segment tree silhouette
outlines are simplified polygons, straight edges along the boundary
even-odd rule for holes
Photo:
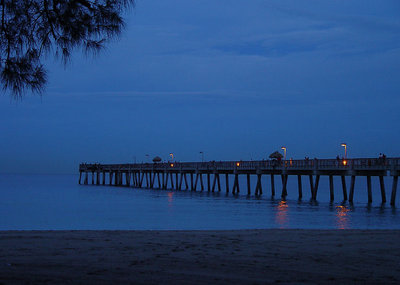
[[[4,92],[10,91],[14,97],[21,97],[28,88],[35,93],[41,93],[47,81],[47,75],[41,60],[45,56],[51,54],[61,57],[64,64],[66,63],[75,49],[82,49],[87,53],[97,53],[103,48],[105,41],[119,35],[125,24],[121,13],[127,8],[134,5],[134,0],[0,0],[1,17],[0,38],[0,62],[1,82]]]

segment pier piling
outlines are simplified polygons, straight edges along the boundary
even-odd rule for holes
[[[368,199],[368,203],[372,203],[372,196],[371,181],[371,176],[367,176],[367,183]]]
[[[349,198],[349,202],[353,202],[354,192],[355,182],[356,176],[352,175],[351,178],[350,191]]]
[[[262,195],[262,174],[257,174],[257,181],[256,185],[255,194],[257,196]]]
[[[379,176],[380,185],[381,193],[381,197],[382,203],[386,203],[386,195],[385,191],[384,178],[383,176]]]
[[[393,205],[395,205],[396,195],[398,180],[398,176],[394,176],[393,178],[392,191],[391,196],[391,200],[390,204]]]
[[[329,175],[329,179],[330,193],[330,201],[334,201],[334,188],[333,175]]]
[[[271,196],[274,197],[275,195],[275,185],[274,178],[274,174],[271,174]]]
[[[226,188],[226,194],[229,194],[229,175],[227,172],[225,175],[225,182],[226,186],[225,184]]]
[[[250,174],[245,175],[247,176],[247,195],[250,196],[251,194],[250,178]]]
[[[215,192],[216,186],[221,191],[220,175],[225,175],[225,186],[227,195],[230,190],[229,180],[231,174],[233,178],[232,194],[239,194],[239,175],[246,175],[247,195],[251,195],[251,183],[252,175],[256,175],[256,182],[254,195],[258,196],[262,194],[262,174],[270,175],[271,183],[271,196],[275,197],[275,175],[280,175],[282,180],[282,198],[285,199],[288,194],[287,182],[289,175],[296,175],[298,182],[298,198],[303,199],[302,175],[309,175],[311,199],[316,201],[319,187],[319,182],[321,175],[328,176],[329,182],[330,200],[334,201],[334,176],[340,176],[342,184],[343,200],[353,202],[354,198],[355,180],[357,176],[365,176],[367,180],[368,203],[372,203],[372,175],[379,178],[382,203],[386,202],[384,179],[388,174],[393,177],[393,181],[390,204],[394,205],[396,197],[397,186],[400,167],[400,158],[373,159],[346,159],[346,163],[340,163],[336,160],[330,159],[321,159],[310,161],[306,160],[274,161],[256,161],[224,162],[182,163],[176,162],[170,163],[115,164],[79,164],[79,178],[78,183],[87,185],[91,174],[91,185],[106,185],[106,175],[109,175],[109,185],[156,189],[167,189],[182,190],[184,180],[186,190],[197,191],[199,180],[201,191],[204,191],[203,174],[207,175],[207,191]],[[347,198],[346,176],[351,176],[349,195]],[[190,175],[190,187],[189,185],[187,175]]]
[[[287,182],[288,176],[287,174],[283,174],[281,175],[282,185],[282,191],[281,196],[282,198],[286,198],[287,194]]]
[[[348,199],[347,196],[346,180],[344,175],[341,175],[342,188],[343,192],[343,201],[346,201]]]
[[[311,199],[314,199],[314,185],[313,176],[311,175],[309,175],[310,190],[311,192]]]
[[[301,175],[297,175],[298,181],[298,199],[301,200],[302,198],[302,179]]]

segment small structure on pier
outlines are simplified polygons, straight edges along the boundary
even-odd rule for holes
[[[162,160],[159,156],[155,156],[153,159],[153,162],[156,163],[163,161]]]
[[[318,191],[320,176],[324,175],[329,177],[330,199],[334,201],[334,187],[333,180],[334,176],[341,176],[343,199],[353,203],[355,181],[357,176],[364,176],[367,180],[368,202],[372,202],[371,176],[379,177],[382,203],[386,203],[386,197],[384,181],[384,176],[392,176],[393,180],[390,204],[394,206],[395,202],[398,180],[400,173],[400,158],[362,158],[360,159],[329,159],[270,161],[230,161],[190,162],[123,164],[80,164],[79,169],[80,173],[79,184],[81,184],[82,175],[85,175],[83,183],[88,185],[88,176],[91,172],[91,183],[97,185],[106,184],[106,175],[109,175],[109,185],[124,186],[131,186],[139,188],[168,189],[182,190],[184,182],[184,189],[197,190],[198,184],[201,191],[206,190],[202,176],[206,176],[207,191],[221,191],[220,176],[225,175],[225,181],[226,193],[230,193],[229,180],[229,175],[234,175],[234,181],[231,192],[235,194],[239,193],[239,175],[245,175],[247,180],[247,194],[251,195],[250,175],[256,175],[257,181],[255,188],[255,195],[262,195],[263,191],[261,179],[263,175],[269,175],[271,180],[271,194],[275,197],[275,175],[281,176],[282,186],[281,195],[284,199],[287,195],[287,183],[289,174],[297,176],[298,184],[298,198],[302,199],[302,177],[306,176],[309,180],[312,200],[316,200]],[[347,191],[346,180],[347,176],[351,177],[349,195]]]
[[[269,158],[274,159],[282,159],[283,157],[283,156],[280,152],[276,151],[272,153],[269,155]]]

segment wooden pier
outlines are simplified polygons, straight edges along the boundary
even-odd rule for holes
[[[229,161],[148,163],[132,164],[79,164],[79,184],[89,184],[89,177],[91,173],[91,184],[100,185],[131,186],[137,188],[166,189],[199,191],[222,191],[220,179],[225,176],[225,189],[226,193],[238,194],[240,190],[238,177],[243,176],[247,181],[247,194],[251,196],[251,176],[255,175],[257,179],[254,192],[257,196],[263,194],[262,175],[269,175],[271,180],[271,195],[276,196],[275,181],[275,176],[280,176],[282,182],[281,197],[284,198],[288,195],[287,188],[288,175],[297,175],[298,185],[298,198],[302,199],[302,178],[307,177],[309,181],[312,200],[316,200],[318,191],[320,176],[329,176],[330,200],[334,201],[334,185],[333,180],[334,176],[341,176],[343,200],[353,202],[356,177],[362,176],[366,177],[367,183],[368,203],[372,202],[371,176],[379,177],[382,204],[386,202],[386,195],[384,181],[384,176],[393,176],[390,204],[395,204],[398,179],[400,172],[400,158],[360,158],[358,159],[330,159],[292,160],[278,161],[274,160],[252,161]],[[231,189],[229,185],[229,175],[235,176]],[[350,177],[349,194],[347,191],[346,176]]]

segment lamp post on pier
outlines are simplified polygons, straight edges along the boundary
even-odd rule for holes
[[[174,154],[172,153],[168,154],[170,155],[172,162],[174,158]]]
[[[341,146],[343,146],[345,150],[344,160],[345,159],[347,159],[347,144],[346,143],[342,143]]]
[[[202,162],[204,162],[204,152],[202,151],[198,152],[200,153],[202,158]]]
[[[282,146],[281,149],[284,150],[284,160],[286,160],[286,149],[287,151],[286,147]]]

